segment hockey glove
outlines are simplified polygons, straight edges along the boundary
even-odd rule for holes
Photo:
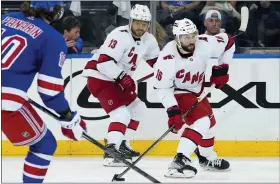
[[[66,116],[62,119],[59,122],[61,126],[61,128],[63,135],[71,139],[76,141],[81,139],[82,138],[82,134],[85,130],[86,132],[86,124],[77,113],[78,112],[74,112],[70,113],[69,111],[68,116],[68,117]]]
[[[184,123],[182,121],[182,116],[181,111],[178,106],[173,106],[167,109],[167,113],[169,118],[168,122],[168,126],[169,128],[173,125],[175,126],[172,131],[173,133],[177,134],[178,132],[182,127]]]
[[[123,72],[121,72],[121,73],[116,80],[117,83],[122,87],[124,91],[134,91],[136,90],[136,86],[134,81],[131,77],[131,76],[128,75]]]
[[[210,82],[212,84],[210,85],[215,84],[215,87],[220,89],[221,87],[229,81],[229,77],[228,73],[229,65],[227,64],[223,64],[218,66],[213,66],[212,69],[212,74],[210,78]]]

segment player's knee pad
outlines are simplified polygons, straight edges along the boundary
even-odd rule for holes
[[[142,119],[145,114],[146,106],[146,104],[138,98],[136,98],[128,107],[129,110],[131,114],[131,119],[138,121],[140,121],[141,117]]]
[[[202,118],[201,118],[195,121],[191,126],[191,128],[198,132],[199,133],[203,136],[205,134],[206,134],[210,127],[210,119],[208,117],[204,117]]]
[[[57,147],[57,143],[55,138],[50,130],[48,129],[45,135],[40,141],[35,144],[31,145],[29,151],[35,154],[40,154],[52,156],[55,152]]]
[[[119,122],[127,126],[129,123],[131,118],[130,113],[127,108],[128,107],[122,106],[114,110],[109,113],[110,117],[110,121],[113,122]]]
[[[42,139],[42,138],[45,134],[47,130],[47,128],[44,122],[43,121],[32,106],[26,101],[19,110],[15,111],[2,111],[2,130],[10,141],[16,146],[26,145],[30,145],[34,144]]]
[[[189,128],[185,128],[185,130],[183,132],[181,137],[189,139],[194,143],[195,143],[196,146],[200,145],[201,142],[204,134],[206,133],[209,128],[210,124],[210,121],[208,117],[203,117],[194,122]]]

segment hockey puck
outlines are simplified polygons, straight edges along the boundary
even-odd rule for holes
[[[125,181],[125,178],[118,177],[118,174],[115,174],[112,180],[112,182],[115,181]]]

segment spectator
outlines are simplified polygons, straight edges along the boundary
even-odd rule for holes
[[[216,10],[209,10],[206,14],[204,22],[204,27],[205,25],[206,30],[205,34],[210,35],[215,35],[220,33],[221,31],[222,33],[221,27],[222,21],[220,12]]]
[[[226,30],[221,28],[222,22],[223,21],[221,15],[221,13],[217,10],[209,10],[206,14],[204,22],[204,27],[205,25],[206,30],[205,34],[210,35],[216,35],[222,32],[226,32]],[[240,52],[240,48],[239,47],[236,43],[237,43],[235,39],[236,49],[235,53],[239,53]]]
[[[83,42],[81,38],[80,37],[80,28],[81,26],[79,21],[73,16],[67,16],[63,18],[54,22],[51,24],[56,30],[62,34],[65,39],[67,47],[68,47],[68,54],[76,53],[80,53],[82,52]]]
[[[251,10],[255,10],[255,16],[258,20],[258,41],[261,45],[271,47],[279,47],[280,45],[280,6],[279,2],[262,1],[252,4],[250,7]]]
[[[199,27],[201,23],[199,20],[199,16],[198,18],[196,11],[200,4],[200,2],[198,1],[184,1],[178,0],[176,1],[164,1],[160,2],[161,11],[160,12],[159,19],[159,23],[164,27],[165,27],[171,24],[172,26],[175,21],[176,20],[186,18],[190,19]]]
[[[221,13],[222,19],[222,28],[224,28],[226,29],[228,33],[232,34],[237,30],[239,26],[238,22],[240,21],[240,13],[236,11],[235,7],[236,5],[236,1],[217,1],[219,2],[213,1],[208,1],[205,6],[200,13],[202,21],[204,19],[206,12],[208,12],[210,10],[217,10]]]

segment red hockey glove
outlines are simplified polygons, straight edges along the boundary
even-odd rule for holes
[[[220,88],[229,81],[229,77],[228,73],[229,65],[227,64],[223,64],[218,66],[213,66],[212,69],[212,74],[210,78],[210,82],[212,86],[214,83],[216,88]]]
[[[136,86],[134,81],[131,77],[131,76],[128,75],[123,72],[121,72],[121,73],[116,80],[116,81],[124,90],[124,91],[128,90],[126,91],[134,91],[136,90]]]
[[[182,121],[182,116],[181,111],[178,106],[173,106],[167,109],[167,113],[169,118],[168,123],[169,128],[173,125],[176,127],[174,128],[173,128],[172,132],[176,134],[178,133],[178,132],[182,127],[184,123]]]
[[[77,113],[78,112],[72,112],[71,116],[69,119],[67,118],[60,120],[59,123],[61,124],[61,128],[63,135],[71,139],[76,141],[81,139],[82,137],[82,133],[87,130],[86,125],[86,124]]]

